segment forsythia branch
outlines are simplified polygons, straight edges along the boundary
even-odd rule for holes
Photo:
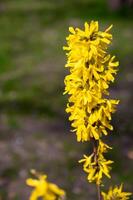
[[[77,28],[69,27],[70,35],[66,38],[68,46],[63,47],[67,52],[66,54],[68,59],[65,67],[68,68],[70,73],[65,77],[65,90],[64,94],[68,93],[69,97],[66,112],[70,113],[69,120],[72,122],[71,125],[74,129],[72,131],[76,134],[78,142],[83,141],[81,142],[93,141],[93,152],[88,156],[84,155],[84,158],[78,162],[83,163],[83,169],[87,174],[87,178],[89,182],[95,182],[98,187],[98,196],[99,200],[101,199],[100,185],[102,184],[103,175],[108,176],[106,177],[111,178],[110,173],[112,161],[105,158],[104,155],[111,147],[104,143],[101,139],[103,135],[108,135],[109,131],[113,130],[113,126],[111,125],[112,113],[116,112],[116,107],[120,100],[116,100],[107,98],[109,95],[108,89],[111,82],[114,82],[115,76],[117,72],[119,63],[118,61],[115,61],[115,57],[107,53],[108,46],[111,44],[112,39],[112,35],[110,32],[112,25],[104,31],[99,31],[99,26],[98,21],[92,21],[89,23],[85,22],[84,26],[84,30]],[[103,200],[119,199],[117,200],[126,200],[131,193],[121,193],[122,188],[111,189],[108,194],[102,193]],[[115,197],[117,192],[121,195],[116,198],[110,196],[115,194]],[[120,197],[124,194],[124,198]]]

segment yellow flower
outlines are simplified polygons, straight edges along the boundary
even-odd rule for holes
[[[99,154],[106,153],[108,149],[112,149],[112,147],[111,147],[106,144],[101,140],[99,140],[99,144],[97,150],[97,154]]]
[[[106,53],[107,47],[111,42],[112,36],[109,32],[112,26],[111,26],[103,32],[99,31],[98,22],[91,21],[93,22],[89,23],[85,22],[85,29],[81,30],[78,28],[74,29],[73,27],[69,27],[70,35],[66,38],[68,46],[63,49],[68,51],[67,56],[68,58],[66,66],[70,69],[70,74],[65,77],[65,92],[63,93],[68,93],[70,95],[67,106],[66,112],[70,113],[69,119],[72,123],[73,131],[76,132],[77,137],[77,141],[88,141],[92,138],[99,140],[102,134],[107,135],[107,129],[111,130],[114,128],[110,125],[111,115],[114,111],[115,113],[115,108],[119,101],[115,100],[109,100],[102,97],[109,94],[107,90],[109,86],[110,82],[114,82],[114,76],[117,72],[118,62],[114,61],[115,56],[111,56]]]
[[[93,153],[89,156],[84,155],[84,158],[79,161],[79,163],[84,163],[83,166],[83,170],[88,174],[87,178],[89,182],[96,182],[97,185],[101,184],[101,180],[103,176],[103,174],[107,176],[108,178],[112,178],[111,177],[109,173],[111,168],[110,165],[111,164],[114,162],[110,160],[106,160],[103,155],[102,152],[103,151],[104,153],[106,146],[104,146],[104,149],[102,145],[102,150],[100,150],[96,153],[97,154]],[[107,148],[109,148],[108,145]]]
[[[120,187],[117,186],[113,188],[111,187],[108,192],[109,193],[106,193],[102,192],[102,194],[103,200],[128,200],[130,195],[131,195],[133,194],[128,192],[124,192],[122,191],[123,187],[123,186],[122,183]]]
[[[47,176],[45,175],[41,175],[36,173],[37,177],[37,179],[34,179],[30,178],[26,180],[27,185],[28,185],[34,188],[30,196],[29,200],[36,200],[40,199],[40,197],[45,200],[58,200],[56,199],[60,200],[64,198],[65,194],[64,190],[60,189],[59,187],[54,184],[47,181]]]

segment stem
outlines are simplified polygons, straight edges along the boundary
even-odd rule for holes
[[[97,185],[97,188],[98,200],[101,200],[101,196],[100,185]]]
[[[93,153],[94,151],[96,161],[98,162],[97,159],[97,151],[98,145],[98,141],[97,141],[94,139],[92,139],[93,147]],[[101,195],[100,185],[97,185],[97,190],[98,200],[102,200]]]

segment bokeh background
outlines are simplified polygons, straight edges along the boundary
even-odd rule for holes
[[[94,185],[87,183],[86,177],[77,161],[81,158],[83,153],[89,152],[90,145],[86,143],[82,144],[76,142],[75,134],[70,133],[70,125],[68,121],[68,117],[65,111],[65,106],[67,101],[67,97],[62,95],[64,88],[63,79],[68,72],[64,67],[66,60],[65,52],[62,51],[62,46],[66,44],[65,38],[68,34],[68,26],[83,27],[84,21],[98,20],[100,24],[101,30],[113,23],[114,27],[112,31],[114,39],[109,51],[117,56],[120,62],[119,72],[115,82],[110,89],[111,97],[120,99],[121,101],[117,112],[113,117],[113,121],[114,131],[105,139],[108,143],[113,145],[113,150],[106,156],[115,161],[112,172],[112,180],[105,179],[105,190],[110,185],[125,183],[125,190],[132,191],[133,185],[133,145],[132,141],[133,123],[133,108],[132,104],[133,100],[133,43],[133,15],[132,11],[133,5],[133,0],[33,0],[0,0],[0,200],[27,200],[31,190],[25,183],[25,179],[30,176],[29,171],[33,168],[48,174],[49,180],[57,184],[66,190],[68,200],[83,200],[88,199],[92,200],[96,199],[96,190]]]

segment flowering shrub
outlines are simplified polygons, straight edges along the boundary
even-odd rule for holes
[[[106,194],[100,191],[100,187],[102,183],[103,174],[104,175],[111,179],[110,172],[113,161],[105,159],[104,154],[112,147],[110,147],[102,141],[102,135],[108,135],[109,130],[113,130],[113,126],[110,123],[112,117],[112,113],[114,113],[119,100],[117,100],[106,98],[110,95],[108,89],[111,82],[114,82],[114,76],[116,75],[119,62],[115,61],[115,57],[107,53],[107,49],[112,40],[112,35],[110,32],[112,25],[104,31],[99,31],[99,26],[97,21],[91,21],[90,24],[86,22],[84,31],[78,28],[69,27],[70,35],[66,38],[68,46],[63,48],[68,52],[66,54],[68,58],[67,62],[66,67],[69,68],[70,74],[65,77],[65,91],[69,96],[66,112],[70,114],[69,120],[72,122],[73,132],[76,133],[77,139],[78,142],[82,141],[83,142],[87,141],[92,142],[93,146],[92,154],[83,156],[85,157],[78,162],[83,163],[83,169],[87,174],[87,178],[89,182],[95,182],[97,186],[98,190],[98,199],[111,200],[125,200],[129,198],[130,193],[126,193],[122,192],[122,185],[120,188],[110,189],[108,193]]]

